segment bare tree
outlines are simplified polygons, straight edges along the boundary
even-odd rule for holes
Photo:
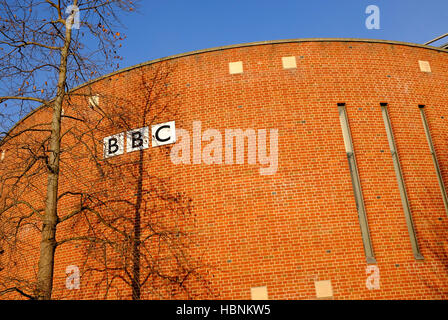
[[[174,66],[159,64],[141,69],[134,85],[138,94],[130,98],[116,92],[115,88],[102,91],[99,105],[88,101],[96,91],[94,85],[88,85],[71,93],[66,98],[62,125],[61,142],[57,222],[58,236],[54,245],[58,252],[79,252],[78,261],[82,261],[82,283],[94,289],[94,298],[192,298],[216,295],[209,285],[208,276],[210,268],[200,260],[200,250],[194,240],[194,228],[195,222],[191,198],[183,192],[176,191],[170,178],[159,176],[150,163],[159,154],[166,158],[171,148],[166,146],[138,152],[122,157],[103,159],[103,138],[108,135],[162,122],[168,119],[175,119],[181,106],[179,94],[169,89],[170,75]],[[28,298],[37,298],[34,292],[33,261],[26,262],[36,248],[29,240],[42,231],[44,207],[39,200],[44,198],[40,183],[46,175],[46,154],[49,142],[46,130],[50,125],[44,122],[45,118],[35,114],[10,133],[8,156],[0,165],[1,210],[0,219],[0,239],[8,254],[5,271],[0,273],[1,282],[4,286],[0,292],[21,294]],[[63,298],[67,291],[57,289],[52,298]],[[76,296],[93,297],[91,291]]]
[[[111,220],[103,225],[110,231],[102,234],[112,235],[112,238],[91,241],[91,247],[101,243],[101,254],[96,256],[96,262],[100,262],[102,269],[85,268],[85,272],[102,273],[105,287],[104,293],[106,298],[115,278],[120,278],[132,291],[132,299],[151,298],[172,298],[176,297],[191,298],[214,295],[205,276],[211,268],[190,253],[196,245],[193,239],[195,223],[192,200],[187,194],[175,190],[171,178],[160,178],[155,170],[150,170],[154,153],[146,153],[140,150],[128,162],[119,162],[119,169],[115,166],[108,172],[115,184],[132,186],[133,195],[124,200],[122,190],[108,186],[105,200],[96,201],[96,208],[105,208],[109,213],[103,216]],[[178,93],[169,90],[170,78],[174,65],[160,64],[145,70],[140,70],[137,88],[141,95],[137,106],[132,100],[117,104],[128,106],[123,110],[114,111],[116,119],[110,123],[121,123],[123,128],[127,130],[138,128],[161,122],[165,119],[175,119],[181,106]],[[156,148],[155,152],[162,153],[165,158],[170,154],[170,146]],[[110,202],[119,203],[122,209],[110,212]],[[139,112],[130,113],[129,108]],[[85,257],[90,257],[86,251]]]
[[[67,196],[78,198],[79,207],[60,220],[64,222],[70,220],[68,228],[76,228],[76,235],[57,242],[59,247],[72,242],[80,243],[83,249],[83,281],[89,281],[101,298],[173,298],[177,297],[192,298],[214,295],[206,275],[212,269],[200,260],[200,251],[195,242],[195,222],[192,200],[186,193],[177,191],[170,177],[160,177],[153,163],[156,158],[169,158],[170,146],[141,150],[117,159],[102,160],[102,150],[91,150],[96,146],[102,146],[102,138],[108,134],[132,130],[176,118],[181,106],[179,94],[169,88],[170,76],[175,66],[168,64],[158,64],[133,72],[139,75],[134,84],[138,96],[132,95],[132,100],[117,94],[101,96],[102,106],[107,106],[105,111],[98,106],[94,108],[99,114],[95,118],[90,114],[83,120],[82,124],[72,128],[69,135],[78,142],[70,145],[80,146],[82,150],[66,152],[68,158],[85,153],[90,163],[95,165],[82,180],[88,187]],[[63,171],[70,176],[67,180],[77,181],[78,167]],[[78,160],[66,161],[76,166]],[[122,287],[128,288],[129,292],[122,293]]]
[[[45,201],[42,208],[34,208],[27,202],[17,200],[7,204],[0,213],[22,205],[30,207],[33,216],[39,217],[43,223],[41,230],[40,255],[37,273],[37,284],[33,296],[39,299],[50,299],[52,294],[54,259],[56,244],[56,228],[59,221],[57,208],[60,171],[61,143],[61,120],[64,102],[71,87],[98,74],[98,70],[111,66],[115,53],[116,42],[120,39],[120,33],[114,31],[118,21],[116,14],[118,10],[133,11],[133,2],[124,0],[52,1],[17,0],[13,2],[4,0],[0,4],[0,79],[2,90],[0,100],[2,107],[1,114],[4,124],[9,118],[13,121],[36,107],[36,103],[47,109],[46,122],[10,134],[6,129],[2,134],[2,145],[8,145],[12,139],[23,139],[32,130],[41,140],[40,148],[44,149],[44,153],[36,154],[37,149],[28,148],[27,152],[35,156],[26,165],[22,175],[12,177],[18,181],[27,176],[44,172],[46,179]],[[87,46],[89,38],[96,40],[97,48],[92,50]],[[36,169],[35,164],[43,160],[44,165]],[[80,30],[75,29],[80,14]],[[17,156],[24,156],[23,149]]]

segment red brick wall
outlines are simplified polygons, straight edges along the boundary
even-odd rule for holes
[[[213,128],[224,134],[225,129],[278,129],[278,171],[272,175],[260,175],[259,165],[240,165],[173,164],[165,148],[149,148],[144,151],[145,167],[151,174],[168,179],[171,189],[191,197],[195,224],[191,226],[197,246],[193,251],[209,268],[205,275],[215,296],[202,292],[199,282],[190,285],[200,298],[250,299],[250,287],[267,286],[269,299],[312,299],[316,297],[314,281],[331,280],[335,299],[447,299],[448,261],[439,259],[438,253],[448,252],[447,217],[418,106],[424,105],[444,181],[448,184],[448,53],[398,43],[326,41],[309,41],[236,47],[184,56],[143,66],[101,79],[88,88],[101,96],[100,107],[107,109],[121,104],[108,96],[134,102],[123,107],[136,114],[129,123],[131,129],[176,119],[176,127],[192,131],[192,121],[202,121],[202,131]],[[339,118],[337,104],[346,103],[374,252],[380,273],[380,289],[366,289],[366,263],[357,212]],[[414,260],[380,106],[382,102],[387,103],[419,244],[425,260]],[[82,271],[82,252],[73,245],[58,247],[55,268],[55,297],[76,298],[101,298],[94,286],[95,279],[86,276],[81,279],[81,289],[69,291],[65,287],[66,265],[78,265]],[[148,120],[142,122],[141,113],[145,98],[140,82],[142,75],[151,75],[160,66],[171,68],[165,92],[178,95],[174,98],[163,97],[155,103]],[[93,164],[77,164],[76,181],[88,180]],[[100,155],[102,138],[122,131],[104,126],[96,134]],[[116,186],[115,192],[127,193],[132,201],[135,181],[129,177],[129,185]],[[296,56],[297,69],[283,69],[281,57]],[[229,74],[228,62],[243,61],[243,74]],[[139,159],[137,152],[110,159],[115,163]],[[68,173],[61,181],[61,192],[75,184]],[[129,286],[119,285],[122,294],[110,298],[130,298]],[[420,71],[418,60],[429,61],[432,73]],[[74,204],[67,201],[60,205],[60,212],[69,211]],[[69,235],[74,230],[62,225],[59,235]],[[170,104],[170,111],[155,116],[166,104]],[[73,105],[84,106],[81,98],[74,98]],[[26,121],[39,117],[39,111]],[[157,298],[145,293],[144,298]]]

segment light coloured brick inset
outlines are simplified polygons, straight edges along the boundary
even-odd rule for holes
[[[251,290],[251,299],[254,300],[268,300],[268,296],[267,287],[265,286],[261,286],[259,287],[252,287]]]
[[[94,107],[98,107],[99,105],[99,95],[96,95],[89,97],[89,107],[94,108]]]
[[[325,280],[323,281],[315,281],[316,297],[319,298],[323,299],[328,298],[332,298],[333,296],[333,291],[332,287],[331,280]]]
[[[242,61],[237,61],[239,62],[233,62],[229,63],[229,73],[232,74],[239,74],[243,73],[243,65]]]
[[[426,72],[431,73],[431,69],[430,65],[428,61],[423,61],[419,60],[419,63],[420,69],[422,72]]]
[[[282,62],[284,70],[285,69],[290,69],[297,68],[296,59],[296,57],[295,56],[292,56],[288,57],[282,57]]]

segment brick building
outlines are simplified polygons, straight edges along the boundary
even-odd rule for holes
[[[78,208],[85,212],[59,224],[55,266],[54,297],[70,299],[130,299],[136,289],[126,272],[134,275],[133,246],[108,251],[106,239],[117,244],[120,235],[106,236],[110,230],[99,221],[98,211],[107,218],[119,211],[121,217],[107,223],[148,241],[155,233],[159,239],[141,246],[140,282],[148,281],[138,289],[141,298],[284,299],[446,299],[448,295],[448,208],[445,186],[448,182],[448,51],[428,46],[390,41],[347,39],[304,39],[253,43],[202,50],[147,62],[97,79],[73,90],[64,108],[63,160],[60,192],[59,215],[65,217]],[[177,143],[145,148],[137,152],[124,145],[122,154],[104,158],[103,148],[104,138],[118,135],[125,141],[126,132],[175,120]],[[13,264],[5,248],[2,273],[21,274],[31,283],[36,270],[40,237],[38,221],[19,232],[23,257]],[[39,185],[45,185],[45,175],[40,171],[19,187],[28,202],[40,208],[44,200]],[[0,169],[4,174],[27,156],[13,142],[0,147],[4,151]],[[185,231],[190,242],[178,245],[166,234],[169,245],[160,245],[161,232],[147,231],[151,224],[166,230]],[[13,133],[42,123],[47,110],[43,107],[16,124]],[[239,159],[237,141],[226,139],[226,132],[241,129],[246,135],[246,145]],[[41,133],[26,133],[19,144],[41,141]],[[191,260],[178,262],[180,246],[186,249]],[[113,256],[116,270],[105,271]],[[106,208],[100,206],[108,199],[116,199]],[[100,237],[102,241],[82,242],[88,238]],[[259,144],[250,149],[250,138]],[[182,289],[175,285],[183,277]],[[79,271],[79,282],[72,276]],[[182,142],[184,148],[173,151]],[[259,154],[264,142],[265,154]],[[23,205],[18,211],[29,212]],[[10,197],[10,193],[3,191],[3,197]]]

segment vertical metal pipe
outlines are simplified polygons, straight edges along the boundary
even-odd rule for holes
[[[342,129],[344,142],[348,160],[352,183],[358,215],[360,225],[364,248],[367,263],[376,263],[370,236],[369,228],[366,213],[359,176],[350,130],[346,108],[344,103],[339,103],[338,106],[340,121]]]
[[[381,103],[381,108],[384,122],[391,152],[395,171],[403,207],[407,226],[413,252],[415,259],[420,260],[424,259],[420,251],[417,240],[409,202],[407,195],[398,155],[396,148],[394,137],[388,112],[387,103]]]
[[[447,215],[448,213],[448,200],[445,186],[443,180],[440,168],[438,162],[437,157],[431,136],[428,123],[426,117],[424,109],[425,105],[419,105],[419,108],[423,123],[425,132],[429,146],[432,157],[433,162],[436,170],[439,186],[442,194],[442,197],[444,204]]]

